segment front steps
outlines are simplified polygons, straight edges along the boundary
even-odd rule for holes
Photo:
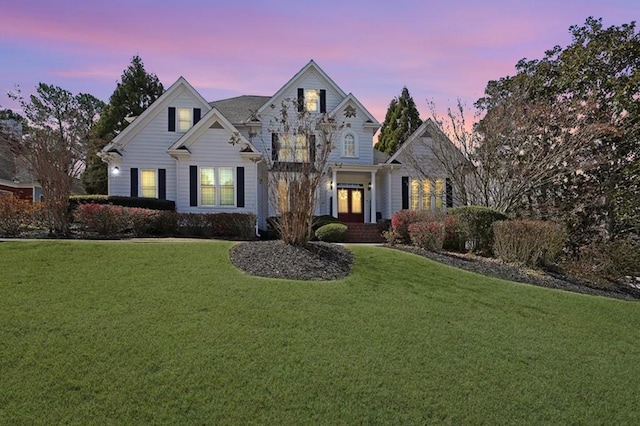
[[[384,243],[385,241],[381,233],[377,224],[367,223],[345,223],[348,227],[348,228],[345,240],[346,243]]]

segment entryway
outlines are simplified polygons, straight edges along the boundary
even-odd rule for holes
[[[338,204],[338,218],[340,221],[349,223],[351,222],[364,223],[364,189],[356,188],[338,188],[337,192]]]

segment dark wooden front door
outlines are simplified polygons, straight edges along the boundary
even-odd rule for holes
[[[338,200],[338,219],[343,222],[352,222],[364,223],[364,189],[344,188],[339,188],[337,192]]]

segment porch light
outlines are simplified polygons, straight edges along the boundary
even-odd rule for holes
[[[368,189],[370,192],[371,188],[371,182],[369,182],[368,185]]]
[[[112,170],[112,175],[116,176],[120,174],[119,173],[120,171],[118,166],[115,166]]]

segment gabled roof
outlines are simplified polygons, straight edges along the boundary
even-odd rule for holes
[[[400,147],[386,162],[386,164],[396,163],[400,163],[399,156],[406,148],[408,146],[414,143],[418,139],[426,132],[432,133],[432,135],[436,134],[441,137],[447,140],[453,146],[455,146],[448,137],[441,130],[435,123],[432,119],[428,118],[419,126]]]
[[[239,124],[257,120],[257,111],[272,98],[269,96],[243,95],[241,96],[226,99],[210,102],[211,106],[217,109],[232,123]]]
[[[306,65],[297,73],[257,111],[259,115],[270,105],[276,102],[277,99],[284,93],[293,87],[297,87],[297,83],[308,70],[312,69],[316,71],[329,85],[333,89],[342,97],[346,97],[346,93],[312,60]]]
[[[210,110],[211,107],[205,99],[187,82],[185,78],[181,76],[178,80],[165,91],[162,95],[128,126],[113,139],[111,143],[107,144],[102,151],[107,152],[112,149],[116,148],[120,148],[126,145],[140,130],[144,129],[153,118],[173,101],[181,89],[187,90],[199,101],[206,110]]]
[[[240,145],[238,147],[238,152],[253,152],[258,153],[259,151],[243,136],[238,131],[217,108],[214,107],[195,125],[190,129],[166,151],[170,153],[182,153],[189,152],[188,149],[205,131],[215,123],[219,123],[219,125],[237,137],[237,141]],[[246,149],[249,147],[250,151]]]
[[[380,124],[375,118],[359,101],[352,93],[349,93],[338,105],[336,108],[329,113],[329,116],[333,118],[339,111],[346,107],[346,105],[350,102],[354,103],[358,109],[360,109],[365,115],[367,124],[371,124],[371,126],[376,128],[380,127]]]

